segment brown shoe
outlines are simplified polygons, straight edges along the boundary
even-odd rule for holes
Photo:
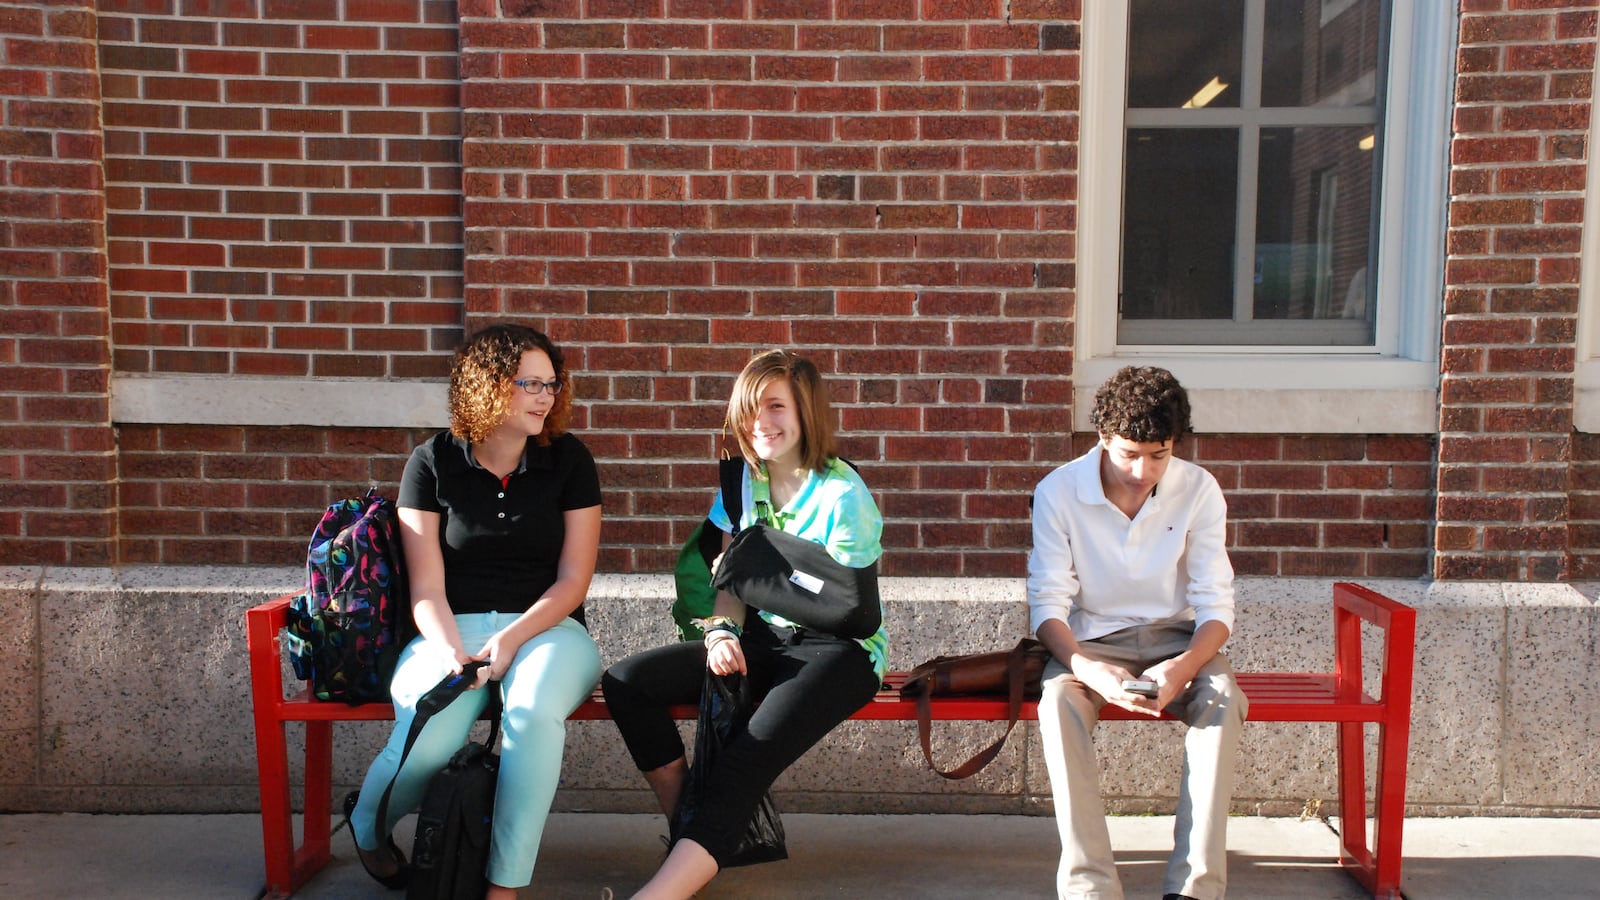
[[[352,791],[344,798],[343,809],[346,826],[350,831],[358,859],[369,876],[391,891],[407,888],[410,872],[403,854],[393,841],[392,834],[388,838],[386,848],[379,850],[365,850],[356,842],[351,823],[351,816],[359,798],[359,792]]]

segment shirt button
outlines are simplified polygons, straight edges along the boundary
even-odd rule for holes
[[[505,514],[506,513],[502,512],[498,514],[498,518],[502,519],[505,518]]]

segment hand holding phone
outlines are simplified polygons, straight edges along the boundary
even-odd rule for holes
[[[1122,680],[1122,687],[1124,691],[1152,699],[1156,698],[1159,693],[1159,685],[1153,680]]]

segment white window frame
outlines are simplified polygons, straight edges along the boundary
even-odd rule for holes
[[[1587,174],[1578,308],[1574,409],[1574,429],[1589,434],[1600,433],[1600,164],[1591,152]],[[1591,114],[1591,128],[1588,140],[1591,149],[1600,138],[1600,121]],[[1595,89],[1600,89],[1600,65],[1596,66]]]
[[[1392,9],[1379,212],[1376,344],[1368,347],[1196,346],[1118,345],[1116,307],[1120,276],[1122,171],[1129,0],[1098,0],[1084,5],[1080,161],[1074,428],[1087,431],[1094,389],[1123,365],[1160,365],[1173,371],[1190,391],[1197,429],[1213,433],[1435,433],[1438,429],[1438,332],[1442,302],[1450,111],[1457,15],[1452,0],[1393,0]]]

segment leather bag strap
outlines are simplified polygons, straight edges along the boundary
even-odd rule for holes
[[[963,763],[949,770],[941,769],[933,760],[931,749],[931,690],[924,690],[917,695],[918,729],[922,752],[931,769],[940,776],[952,780],[965,779],[975,774],[991,762],[998,754],[1020,718],[1024,695],[1026,644],[1023,640],[1011,651],[1007,661],[1008,699],[1008,722],[1005,730],[998,739]]]

